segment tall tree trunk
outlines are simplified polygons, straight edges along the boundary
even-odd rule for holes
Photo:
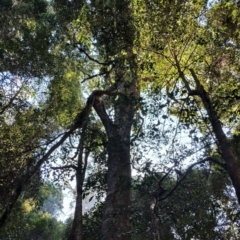
[[[113,123],[107,114],[103,105],[100,101],[95,101],[94,107],[102,121],[107,133],[109,142],[108,149],[108,161],[107,184],[107,190],[106,205],[103,217],[102,230],[102,240],[117,239],[127,240],[131,238],[130,210],[131,206],[131,174],[130,151],[130,134],[134,112],[134,106],[131,98],[126,96],[121,96],[115,106],[115,122]]]
[[[81,174],[78,174],[77,172],[76,177],[77,189],[77,193],[75,209],[74,218],[70,234],[69,235],[68,240],[83,240],[83,236],[82,221],[82,189],[83,185],[81,180],[82,178]]]
[[[93,105],[105,128],[108,138],[108,154],[107,187],[106,205],[103,216],[102,231],[102,240],[117,239],[127,240],[131,238],[130,207],[131,209],[131,174],[130,151],[130,134],[135,110],[138,97],[137,79],[135,57],[132,51],[134,43],[135,33],[135,28],[133,27],[130,0],[108,1],[103,0],[91,2],[100,16],[99,20],[106,26],[103,29],[101,24],[93,23],[93,32],[100,47],[100,51],[105,53],[107,60],[115,58],[114,67],[116,92],[117,96],[113,104],[114,114],[114,120],[110,119],[105,110],[103,103],[98,99],[94,100]],[[103,12],[110,17],[102,18]]]
[[[83,189],[83,185],[85,177],[89,152],[86,152],[84,157],[83,159],[84,145],[84,140],[86,128],[86,124],[85,124],[82,129],[81,138],[79,142],[79,147],[78,160],[76,170],[76,188],[77,194],[75,207],[74,218],[70,234],[69,235],[68,240],[83,240],[83,234],[82,215],[82,202],[83,198],[82,197]]]
[[[221,151],[222,156],[226,164],[228,173],[233,185],[235,189],[239,204],[240,202],[240,165],[235,154],[232,149],[224,132],[220,121],[217,113],[214,108],[209,95],[205,90],[203,86],[201,85],[199,80],[194,71],[194,70],[190,69],[192,75],[195,81],[197,88],[193,93],[195,93],[191,95],[199,95],[205,108],[208,114],[210,123],[211,123],[213,131],[216,137],[218,146]]]
[[[107,190],[106,207],[103,218],[102,231],[103,235],[102,239],[129,239],[129,236],[131,227],[130,223],[131,189],[131,177],[130,154],[130,147],[128,143],[124,142],[121,136],[116,136],[109,139],[110,142],[109,147],[108,169],[107,180],[107,184],[108,188]]]

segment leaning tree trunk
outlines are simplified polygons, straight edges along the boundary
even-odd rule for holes
[[[182,79],[187,90],[190,96],[199,96],[207,112],[210,123],[211,123],[212,129],[217,140],[217,144],[221,152],[221,154],[224,160],[226,165],[226,169],[231,180],[237,196],[240,205],[240,164],[235,153],[234,152],[229,143],[226,135],[223,130],[223,128],[219,118],[218,114],[213,105],[212,100],[208,92],[205,90],[193,69],[189,69],[195,83],[196,87],[195,89],[191,89],[186,77],[180,67],[180,63],[175,56],[175,61],[176,65],[179,75]]]
[[[229,176],[235,189],[239,204],[240,202],[240,165],[235,154],[232,149],[224,132],[218,115],[214,108],[208,92],[206,92],[204,88],[201,84],[193,69],[190,69],[191,73],[196,84],[196,90],[190,91],[188,92],[192,95],[198,95],[201,99],[204,106],[206,110],[214,133],[216,137],[218,146],[221,151],[222,156],[226,164],[228,173]]]

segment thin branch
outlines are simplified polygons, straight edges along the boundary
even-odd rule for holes
[[[87,75],[89,76],[85,78],[80,82],[83,83],[88,80],[92,79],[96,77],[105,75],[109,76],[112,71],[113,70],[115,66],[113,64],[111,68],[111,69],[107,71],[98,73],[98,74],[91,75]]]
[[[91,75],[87,75],[89,76],[85,78],[80,82],[83,83],[88,80],[92,79],[96,77],[101,76],[107,73],[99,73],[97,74]]]
[[[182,70],[181,69],[179,61],[177,58],[177,57],[174,53],[173,55],[175,62],[175,64],[177,68],[179,75],[183,81],[185,86],[186,87],[189,94],[193,91],[190,87],[188,82]]]
[[[100,65],[109,66],[109,65],[114,63],[114,61],[105,62],[101,62],[97,60],[92,57],[82,48],[77,45],[79,44],[76,44],[77,47],[80,52],[84,53],[87,57],[89,59],[94,62],[98,63]]]
[[[135,136],[135,138],[134,136],[131,140],[131,144],[132,143],[139,137],[140,132],[142,129],[144,122],[144,118],[140,116],[140,113],[138,117],[142,120],[140,121],[142,121],[140,127],[139,127],[137,132]]]
[[[69,137],[69,142],[71,146],[72,150],[73,149],[78,149],[78,146],[74,146],[73,142],[72,141],[72,136]],[[77,152],[78,150],[75,151]],[[73,157],[74,158],[77,156]]]
[[[74,165],[64,165],[66,166],[53,167],[49,167],[54,170],[63,169],[67,169],[71,168],[77,171],[77,167]]]
[[[201,91],[202,89],[203,91],[202,86],[200,82],[193,69],[189,69],[196,84],[197,88],[197,90]]]
[[[6,109],[7,110],[13,103],[15,99],[16,100],[17,97],[20,93],[25,85],[26,81],[27,82],[26,80],[15,94],[9,101],[5,106],[3,106],[0,112],[0,115],[4,113]]]
[[[184,43],[185,43],[180,54],[178,55],[180,55],[179,59],[179,63],[181,61],[184,55],[185,50],[186,50],[191,42],[191,41],[194,42],[195,34],[194,32],[192,36],[189,36],[188,40],[185,41]],[[197,47],[197,45],[195,45],[194,49],[193,49],[188,57],[187,61],[186,59],[186,65],[188,62],[191,58],[193,54]]]
[[[170,173],[173,169],[174,167],[175,166],[171,167],[167,173],[159,180],[158,184],[160,187],[162,183],[165,179]]]
[[[192,164],[192,165],[189,166],[183,175],[177,182],[173,188],[163,197],[159,199],[158,200],[158,201],[162,201],[166,199],[172,195],[175,190],[176,190],[191,171],[193,167],[199,164],[201,164],[208,161],[209,162],[213,162],[217,164],[227,171],[227,169],[226,165],[220,162],[216,159],[212,157],[208,157],[204,159]]]

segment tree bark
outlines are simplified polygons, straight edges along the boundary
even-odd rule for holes
[[[83,240],[83,234],[82,215],[82,203],[83,199],[82,195],[83,191],[83,185],[85,177],[87,165],[88,155],[89,157],[89,152],[85,153],[84,159],[83,160],[84,142],[84,138],[86,129],[86,125],[84,125],[82,130],[80,142],[79,140],[79,149],[77,166],[76,171],[76,190],[77,192],[75,209],[73,222],[70,234],[69,235],[68,240]]]
[[[130,210],[131,204],[131,177],[130,154],[130,134],[133,116],[133,106],[124,96],[123,99],[120,98],[115,110],[116,114],[114,124],[108,116],[103,105],[100,101],[95,101],[94,107],[102,121],[107,133],[109,142],[108,149],[108,161],[107,184],[107,188],[106,205],[103,217],[102,230],[102,240],[117,239],[127,240],[131,238]]]
[[[222,156],[226,164],[228,173],[233,185],[235,189],[239,204],[240,202],[240,165],[238,160],[230,145],[226,136],[224,132],[220,121],[218,115],[213,106],[209,95],[201,84],[194,71],[194,70],[190,69],[192,75],[195,81],[197,87],[195,95],[199,95],[206,110],[208,114],[210,123],[211,123],[213,131],[215,135],[218,142],[217,143],[221,151]]]
[[[83,236],[82,217],[82,189],[83,185],[81,181],[82,177],[81,174],[76,174],[77,192],[76,202],[75,209],[74,218],[70,234],[69,235],[68,240],[83,240]]]
[[[0,219],[0,228],[4,227],[5,224],[15,204],[21,193],[23,188],[23,184],[19,183],[13,195],[10,199],[6,208]]]
[[[108,190],[107,188],[106,206],[103,218],[102,231],[103,235],[102,239],[106,240],[109,239],[130,239],[130,232],[131,228],[130,221],[131,194],[131,177],[130,154],[130,148],[129,144],[123,141],[121,137],[117,137],[109,138],[109,149],[107,182]]]
[[[103,215],[102,232],[101,239],[105,240],[116,239],[127,240],[131,239],[131,225],[130,221],[131,205],[131,174],[130,151],[130,134],[135,110],[137,109],[136,104],[139,97],[136,70],[137,72],[137,66],[134,55],[132,50],[134,45],[135,35],[135,29],[132,22],[133,17],[132,14],[131,1],[127,0],[111,1],[111,7],[104,1],[99,1],[103,4],[106,4],[107,14],[115,17],[102,22],[106,25],[106,30],[101,32],[101,34],[96,34],[96,39],[100,44],[100,50],[106,52],[106,59],[111,59],[115,58],[114,63],[114,84],[116,88],[115,92],[117,97],[113,103],[112,108],[114,111],[114,120],[110,119],[105,110],[103,103],[96,98],[93,105],[105,128],[108,139],[108,159],[106,205]],[[99,15],[102,15],[103,8],[100,7]],[[95,4],[97,10],[99,5]],[[102,47],[104,42],[104,47]]]

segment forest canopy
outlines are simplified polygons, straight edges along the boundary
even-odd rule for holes
[[[0,5],[0,204],[0,238],[13,237],[20,239],[59,239],[79,240],[86,239],[122,239],[239,239],[240,218],[240,162],[239,157],[240,135],[240,2],[232,0],[188,0],[184,1],[176,0],[90,0],[1,0]],[[64,223],[58,220],[57,214],[62,208],[62,188],[73,187],[75,213]],[[86,199],[99,201],[89,212],[85,212],[83,203]],[[58,205],[52,205],[48,202],[52,199]]]

